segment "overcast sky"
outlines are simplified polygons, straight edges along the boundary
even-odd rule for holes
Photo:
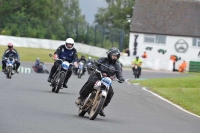
[[[103,7],[107,7],[107,2],[106,4],[105,0],[79,0],[80,7],[81,11],[82,14],[86,16],[86,21],[91,24],[93,24],[94,19],[95,17],[93,16],[97,13],[98,9],[98,8]]]

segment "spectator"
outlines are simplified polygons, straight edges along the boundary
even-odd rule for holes
[[[143,53],[142,58],[147,58],[147,55],[145,51],[144,54]]]
[[[173,61],[173,71],[176,71],[175,66],[175,64],[177,60],[175,55],[171,55],[170,59]]]
[[[184,59],[183,63],[179,66],[179,72],[184,72],[185,69],[187,65],[186,61]]]

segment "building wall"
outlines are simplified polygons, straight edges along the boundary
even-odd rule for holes
[[[172,36],[166,36],[166,44],[159,44],[145,43],[144,40],[144,34],[130,33],[130,37],[129,50],[130,48],[131,57],[134,58],[133,53],[134,43],[135,39],[135,35],[138,35],[138,39],[137,40],[138,44],[137,49],[137,55],[141,57],[145,50],[148,56],[148,58],[147,59],[143,59],[144,61],[144,67],[155,69],[161,69],[168,70],[172,70],[172,62],[170,61],[170,57],[171,55],[175,55],[182,58],[176,64],[176,68],[181,64],[183,60],[190,61],[195,61],[199,60],[198,58],[198,54],[200,50],[200,47],[194,47],[192,46],[193,42],[193,38],[191,37]],[[188,48],[186,52],[182,53],[176,51],[175,46],[179,47],[184,41],[188,44]],[[164,54],[158,52],[159,49],[166,50],[166,53]],[[146,50],[147,47],[152,47],[152,50]],[[176,44],[177,42],[181,42],[177,45]],[[186,46],[185,42],[183,45]]]

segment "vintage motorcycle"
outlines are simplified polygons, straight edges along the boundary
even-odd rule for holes
[[[7,78],[10,79],[11,79],[11,76],[16,73],[12,70],[17,67],[15,65],[16,60],[17,62],[18,60],[12,57],[8,57],[8,58],[3,59],[7,61],[6,64],[6,68],[4,73],[5,73]]]
[[[92,62],[88,62],[87,65],[87,70],[89,75],[91,75],[93,71],[90,69],[90,67],[92,64]]]
[[[95,84],[92,91],[86,99],[82,104],[78,106],[79,109],[78,114],[79,116],[83,116],[88,112],[90,121],[91,120],[94,120],[97,116],[102,108],[106,99],[108,92],[109,89],[112,83],[112,80],[114,80],[118,81],[119,80],[113,77],[106,77],[102,76],[102,74],[99,70],[95,69],[93,69],[94,71],[94,73],[97,77],[99,79]]]
[[[77,72],[78,78],[81,78],[82,74],[83,76],[84,63],[80,61],[78,64],[78,67]]]
[[[58,93],[60,89],[61,89],[63,88],[63,84],[68,71],[68,68],[73,64],[66,61],[65,60],[65,59],[52,58],[54,59],[52,60],[60,61],[62,62],[59,66],[56,71],[52,77],[53,77],[51,81],[50,85],[52,88],[52,92]],[[54,55],[50,54],[48,55],[51,57]]]
[[[34,72],[39,73],[45,73],[49,74],[49,72],[43,62],[40,62],[38,67],[34,66],[32,66],[32,67],[34,71]]]
[[[135,78],[139,78],[140,74],[139,75],[139,70],[138,65],[134,65],[134,72],[133,72],[135,76]]]

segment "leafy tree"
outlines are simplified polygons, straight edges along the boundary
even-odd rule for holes
[[[127,15],[133,16],[132,15],[134,3],[135,0],[106,0],[107,4],[108,2],[108,7],[106,8],[100,8],[95,16],[95,22],[101,25],[103,25],[109,27],[114,27],[119,29],[123,29],[125,32],[125,41],[123,42],[126,42],[125,47],[127,47],[127,42],[128,36],[127,38],[130,28],[130,24],[127,20]]]
[[[59,39],[66,39],[67,35],[66,34],[66,29],[68,28],[65,24],[69,22],[73,26],[68,36],[71,36],[76,37],[77,30],[76,23],[78,22],[80,25],[86,23],[84,17],[81,13],[78,0],[17,0],[19,1],[13,0],[0,0],[0,34],[10,35],[17,36],[36,37],[38,38]]]

